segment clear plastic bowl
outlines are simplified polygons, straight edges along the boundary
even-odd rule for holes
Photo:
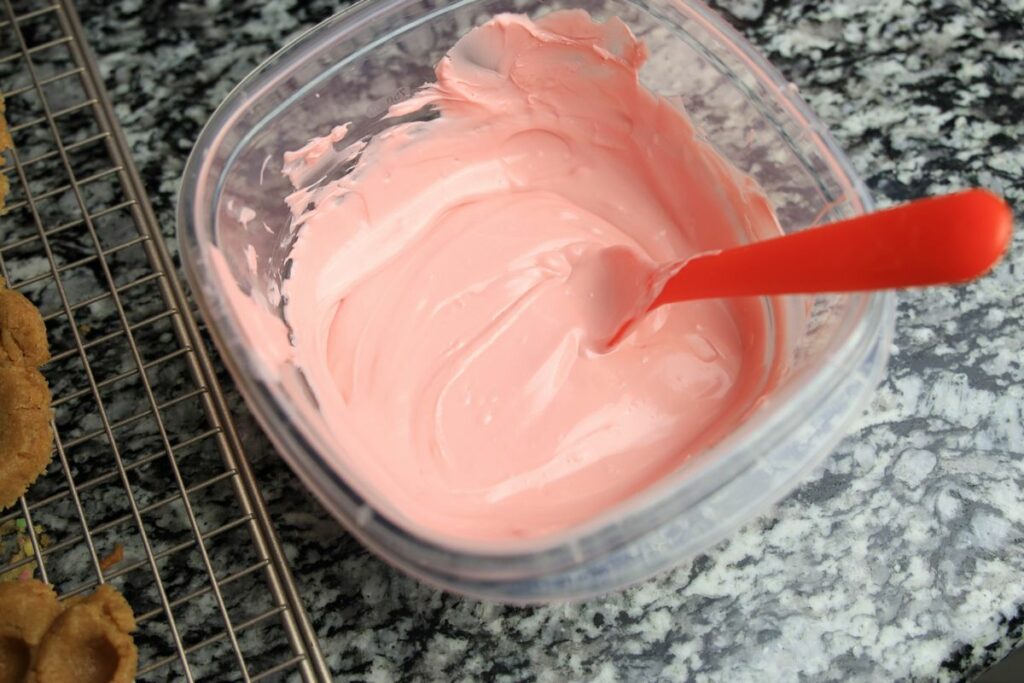
[[[451,3],[416,0],[361,2],[301,36],[252,73],[225,100],[199,138],[185,172],[179,206],[179,235],[187,277],[215,340],[248,403],[279,450],[303,482],[352,533],[389,562],[430,583],[462,593],[509,602],[532,602],[588,596],[639,581],[696,555],[771,506],[832,449],[873,392],[886,363],[894,319],[894,298],[889,294],[789,297],[775,302],[776,352],[790,365],[789,374],[727,438],[686,462],[678,471],[594,520],[555,536],[490,545],[431,538],[393,512],[386,501],[332,454],[321,425],[298,408],[316,406],[298,375],[267,362],[263,338],[244,322],[250,307],[277,291],[288,266],[289,220],[283,199],[291,190],[282,172],[282,155],[348,120],[356,137],[384,130],[383,112],[433,77],[432,67],[462,34],[499,12],[520,12],[535,16],[560,8],[586,8],[596,19],[619,16],[647,43],[652,57],[641,73],[645,86],[683,107],[724,156],[758,181],[773,202],[784,230],[791,231],[870,210],[870,198],[844,156],[787,82],[719,17],[698,1],[561,0],[463,0]],[[254,251],[260,265],[254,273],[245,265]],[[227,268],[214,267],[216,250],[224,256]],[[238,294],[259,294],[254,302]]]

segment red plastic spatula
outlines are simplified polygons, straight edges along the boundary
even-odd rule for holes
[[[730,249],[699,254],[684,261],[643,269],[632,250],[618,247],[603,250],[600,257],[607,277],[633,291],[617,291],[608,311],[614,316],[621,312],[621,324],[604,327],[614,331],[607,348],[614,346],[644,314],[662,305],[697,299],[762,295],[848,292],[959,283],[979,277],[992,268],[1006,250],[1011,238],[1012,211],[1002,199],[988,191],[975,189],[954,194],[914,201],[901,206]]]

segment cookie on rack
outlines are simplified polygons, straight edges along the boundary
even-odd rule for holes
[[[49,359],[45,326],[38,310],[20,293],[5,288],[0,278],[0,510],[11,507],[45,469],[52,456],[51,411],[49,386],[37,367]]]
[[[56,618],[61,614],[62,608],[52,588],[37,579],[0,583],[0,681],[24,681],[32,664],[32,657]]]
[[[89,597],[68,599],[63,613],[55,619],[33,654],[31,669],[25,680],[30,683],[61,683],[75,680],[79,683],[132,683],[137,671],[138,653],[131,634],[136,629],[136,623],[130,606],[123,596],[110,586],[105,584],[100,586]]]
[[[137,628],[133,613],[126,599],[109,585],[100,585],[90,596],[69,598],[62,607],[52,588],[36,579],[0,583],[0,682],[33,683],[131,683],[137,673],[138,653],[131,634]]]
[[[6,288],[4,280],[0,277],[0,367],[8,366],[39,367],[50,359],[49,350],[44,322],[37,308],[20,292]]]
[[[0,511],[14,504],[45,469],[52,457],[52,446],[50,392],[45,379],[37,368],[11,367],[0,367]]]

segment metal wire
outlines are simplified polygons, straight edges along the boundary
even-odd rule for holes
[[[52,343],[61,342],[44,371],[54,391],[55,462],[14,509],[0,514],[0,574],[35,572],[67,598],[106,582],[115,583],[136,609],[141,679],[218,677],[254,681],[298,675],[306,681],[328,681],[330,675],[240,443],[189,306],[160,237],[159,228],[70,0],[34,7],[20,0],[0,0],[0,77],[29,77],[5,92],[15,145],[4,168],[13,188],[7,216],[0,220],[0,275],[40,305]],[[116,562],[103,555],[112,538],[124,539],[124,559]],[[8,547],[15,534],[28,539],[29,554]],[[15,50],[7,54],[7,35]]]

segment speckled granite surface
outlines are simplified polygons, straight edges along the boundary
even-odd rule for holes
[[[1019,643],[1024,613],[1024,240],[1018,236],[1011,257],[987,281],[967,287],[901,295],[897,337],[890,371],[870,408],[825,466],[776,509],[690,565],[625,592],[578,605],[523,609],[483,605],[428,589],[371,558],[306,496],[235,398],[238,419],[333,671],[346,680],[789,680],[961,679],[975,673]],[[878,200],[884,203],[975,184],[990,186],[1024,208],[1024,4],[1019,0],[835,0],[827,2],[736,0],[718,4],[794,83],[848,153]],[[183,163],[202,124],[229,88],[289,37],[345,3],[268,0],[189,2],[117,0],[81,2],[81,13],[166,234],[173,245],[173,200]]]

